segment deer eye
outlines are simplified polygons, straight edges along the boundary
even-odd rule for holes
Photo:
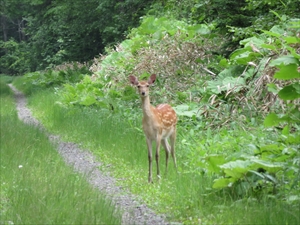
[[[139,88],[142,86],[138,85],[136,86]]]
[[[149,85],[145,86],[148,87],[149,87]]]

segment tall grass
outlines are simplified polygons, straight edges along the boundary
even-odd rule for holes
[[[18,120],[13,98],[10,89],[2,82],[0,82],[1,117],[0,130],[1,134],[0,141],[1,156],[0,160],[1,164],[0,215],[0,224],[120,224],[120,216],[110,201],[108,200],[89,184],[84,177],[74,172],[72,168],[67,166],[52,144],[49,141],[45,134],[37,128],[24,124]]]
[[[63,135],[67,140],[81,143],[87,147],[105,163],[103,169],[109,168],[112,173],[120,180],[119,184],[128,188],[143,199],[149,205],[158,212],[166,214],[171,221],[179,221],[189,224],[212,224],[296,224],[299,220],[298,214],[299,210],[267,197],[258,200],[252,199],[242,199],[237,201],[224,191],[212,190],[212,183],[214,178],[206,174],[195,173],[184,170],[186,161],[183,154],[178,154],[178,167],[182,169],[177,175],[171,161],[167,176],[163,176],[160,182],[154,179],[154,184],[150,185],[147,182],[148,163],[147,158],[147,150],[144,136],[141,130],[134,128],[140,126],[141,120],[133,121],[133,127],[128,124],[128,119],[107,111],[85,108],[72,108],[66,109],[56,104],[57,96],[50,89],[29,97],[29,103],[35,113],[51,131]],[[213,142],[218,142],[221,149],[223,137],[216,133],[213,137],[213,141],[207,140]],[[179,131],[177,145],[178,153],[187,151],[181,143]],[[164,151],[162,151],[160,164],[164,173]],[[247,138],[246,133],[237,133],[236,136],[245,136],[240,138]],[[155,162],[153,167],[155,172]]]

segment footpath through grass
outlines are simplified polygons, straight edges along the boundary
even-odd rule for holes
[[[272,199],[267,195],[254,198],[235,198],[226,191],[212,190],[213,176],[185,169],[186,160],[183,152],[186,151],[181,139],[180,126],[177,143],[179,176],[175,171],[171,160],[167,177],[163,176],[160,183],[154,178],[154,184],[148,185],[147,180],[148,167],[146,146],[143,132],[135,127],[141,127],[141,120],[127,122],[130,119],[106,111],[89,108],[64,108],[57,104],[58,100],[52,89],[34,92],[29,97],[29,106],[33,109],[34,113],[44,124],[52,132],[62,135],[66,140],[80,143],[89,149],[104,162],[103,170],[109,168],[113,175],[119,179],[120,185],[127,187],[133,193],[139,196],[151,207],[159,213],[165,213],[171,221],[178,221],[188,224],[270,224],[299,224],[299,209]],[[210,151],[217,146],[220,151],[230,149],[233,155],[236,148],[241,148],[251,136],[248,132],[234,131],[225,132],[226,136],[216,133],[204,142],[210,143]],[[165,158],[162,150],[160,164],[162,168],[162,174],[165,170],[164,165]],[[16,79],[17,86],[22,89],[22,83]],[[194,170],[202,169],[199,167]]]
[[[84,177],[74,172],[72,168],[67,166],[52,144],[49,141],[45,134],[36,128],[25,124],[18,119],[11,90],[0,78],[0,101],[1,105],[0,110],[0,166],[1,164],[0,173],[1,182],[0,195],[0,224],[120,224],[121,222],[119,213],[115,209],[111,202],[108,200],[89,184]]]

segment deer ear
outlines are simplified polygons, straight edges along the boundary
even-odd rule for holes
[[[138,83],[138,79],[134,76],[130,75],[129,78],[130,83],[134,85],[137,85]]]
[[[152,74],[149,78],[148,80],[148,84],[153,84],[155,82],[156,78],[156,74]]]

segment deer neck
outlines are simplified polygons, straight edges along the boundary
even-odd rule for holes
[[[150,101],[150,100],[149,96],[142,98],[142,107],[144,118],[146,118],[147,119],[152,117],[152,112],[151,108],[154,106],[151,106]]]

